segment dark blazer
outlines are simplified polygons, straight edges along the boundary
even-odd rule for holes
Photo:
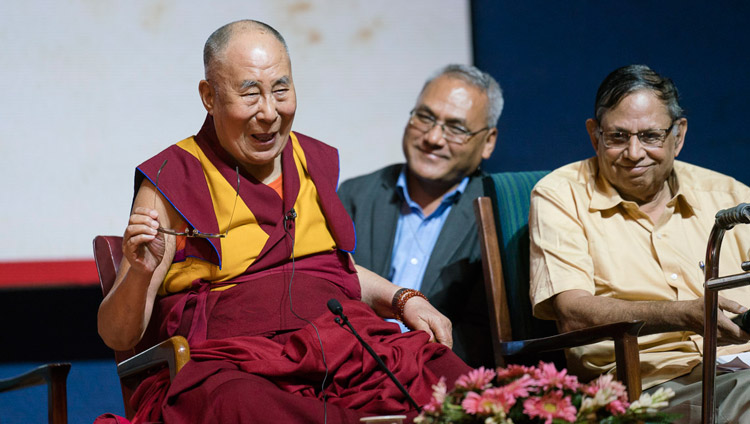
[[[454,345],[453,350],[470,366],[477,367],[482,365],[494,367],[488,312],[482,271],[481,254],[472,201],[483,194],[481,177],[485,174],[478,172],[471,176],[469,183],[457,203],[453,205],[438,238],[425,272],[421,290],[435,307],[452,321]],[[396,164],[384,168],[373,173],[348,180],[342,183],[338,191],[339,196],[355,223],[356,239],[355,262],[385,278],[390,275],[391,259],[401,201],[396,189],[396,183],[403,164]]]

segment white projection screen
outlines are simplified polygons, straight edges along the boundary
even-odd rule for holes
[[[4,100],[0,103],[0,182],[2,189],[0,263],[92,258],[91,240],[97,234],[122,235],[129,214],[135,166],[167,146],[197,132],[206,116],[196,89],[203,75],[202,47],[209,34],[224,23],[245,18],[259,19],[279,29],[289,44],[299,105],[293,128],[339,148],[343,179],[368,172],[402,159],[401,138],[407,116],[425,79],[439,67],[450,62],[471,63],[471,38],[468,0],[332,0],[328,1],[242,0],[215,1],[79,0],[51,1],[0,1],[0,83]]]

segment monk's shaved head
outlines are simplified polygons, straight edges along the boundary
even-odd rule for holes
[[[256,32],[260,34],[270,34],[283,45],[288,58],[289,54],[288,47],[282,35],[275,29],[269,25],[259,21],[246,19],[232,22],[221,27],[212,33],[207,40],[204,47],[203,55],[205,78],[209,80],[209,75],[213,73],[218,62],[220,62],[227,46],[233,37],[238,34],[250,32]]]

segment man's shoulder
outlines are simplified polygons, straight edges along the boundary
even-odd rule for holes
[[[374,188],[381,185],[392,186],[394,187],[403,166],[403,164],[393,164],[377,170],[368,174],[350,178],[341,183],[339,190],[340,193],[355,193]]]
[[[594,157],[567,164],[552,171],[538,181],[534,188],[535,191],[544,190],[550,190],[555,191],[567,186],[585,187],[596,175],[596,158]]]
[[[716,171],[701,167],[700,166],[676,160],[674,163],[674,171],[677,176],[681,189],[697,191],[698,192],[735,192],[738,190],[750,190],[746,185],[729,176]]]

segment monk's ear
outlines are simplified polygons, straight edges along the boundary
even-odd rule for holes
[[[213,110],[216,98],[216,94],[214,89],[212,85],[206,80],[201,80],[199,83],[199,93],[203,104],[209,115],[213,115]]]

